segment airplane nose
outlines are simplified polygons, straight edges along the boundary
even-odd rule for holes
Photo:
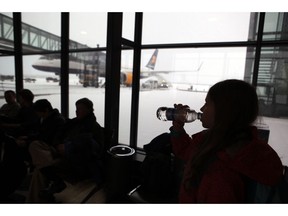
[[[39,66],[36,64],[32,64],[32,67],[35,69],[39,70]]]

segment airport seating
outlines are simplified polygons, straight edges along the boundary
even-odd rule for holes
[[[111,146],[111,142],[113,137],[113,131],[109,130],[111,129],[101,128],[103,129],[103,133],[105,138],[104,143],[104,147],[102,150],[102,158],[104,167],[103,168],[103,181],[99,183],[94,184],[94,185],[92,188],[90,183],[90,188],[88,192],[84,198],[82,199],[81,203],[85,203],[96,193],[104,187],[106,179],[106,175],[105,170],[107,166],[107,152]],[[89,183],[87,185],[89,188]],[[91,180],[90,181],[91,183]],[[93,180],[92,181],[93,183]]]
[[[71,181],[67,179],[64,179],[65,182],[67,186],[67,188],[63,191],[53,195],[55,195],[56,202],[67,203],[85,203],[96,193],[104,187],[105,183],[105,173],[104,171],[106,167],[107,159],[107,151],[111,146],[111,141],[113,137],[113,131],[110,130],[102,127],[103,133],[105,136],[104,147],[102,150],[102,158],[104,166],[103,171],[103,181],[101,182],[95,182],[95,179],[86,179],[79,181]]]
[[[177,203],[178,197],[178,192],[181,180],[184,167],[184,162],[181,160],[177,158],[172,154],[171,157],[171,168],[170,179],[166,179],[167,181],[172,180],[168,186],[167,184],[165,188],[162,188],[165,183],[164,181],[162,186],[160,184],[158,189],[157,186],[156,182],[150,182],[150,180],[154,177],[144,176],[142,174],[142,178],[148,179],[148,184],[153,184],[152,188],[144,184],[147,184],[147,180],[142,180],[142,183],[139,184],[135,187],[128,193],[128,197],[131,202],[134,203],[148,203],[152,204],[155,203],[159,204],[172,203]],[[154,173],[156,172],[152,172],[150,173]]]

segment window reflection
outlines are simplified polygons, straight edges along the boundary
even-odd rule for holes
[[[287,26],[288,18],[287,13],[280,13],[272,12],[270,13],[266,13],[265,16],[265,22],[264,27],[263,40],[287,40],[288,38],[288,30]]]
[[[262,48],[257,85],[257,87],[260,103],[260,107],[262,115],[273,117],[281,117],[288,118],[288,94],[287,96],[288,89],[287,76],[288,78],[287,67],[287,62],[286,58],[287,54],[287,47],[265,47],[267,48]]]

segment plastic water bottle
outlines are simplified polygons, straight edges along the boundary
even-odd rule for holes
[[[198,112],[197,112],[194,110],[189,108],[184,110],[181,110],[181,114],[177,109],[173,108],[163,107],[159,107],[157,110],[156,114],[158,119],[164,121],[173,121],[177,115],[185,115],[185,121],[186,123],[195,121],[197,119],[201,119],[202,113]]]

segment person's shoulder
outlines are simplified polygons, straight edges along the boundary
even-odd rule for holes
[[[20,109],[21,105],[20,104],[16,102],[17,103],[14,103],[11,105]]]
[[[1,106],[0,107],[0,112],[3,108],[4,110],[7,106],[7,103],[6,103]]]
[[[206,136],[208,132],[208,130],[203,130],[201,131],[196,133],[192,135],[193,140],[194,139],[198,138],[202,138]]]
[[[58,109],[56,109],[56,108],[52,110],[51,116],[55,117],[56,118],[61,118],[65,119],[65,117],[60,113]]]
[[[63,122],[63,125],[66,121],[66,118],[56,109],[54,110],[53,110],[51,115],[50,116],[51,121],[54,121],[62,124]]]

